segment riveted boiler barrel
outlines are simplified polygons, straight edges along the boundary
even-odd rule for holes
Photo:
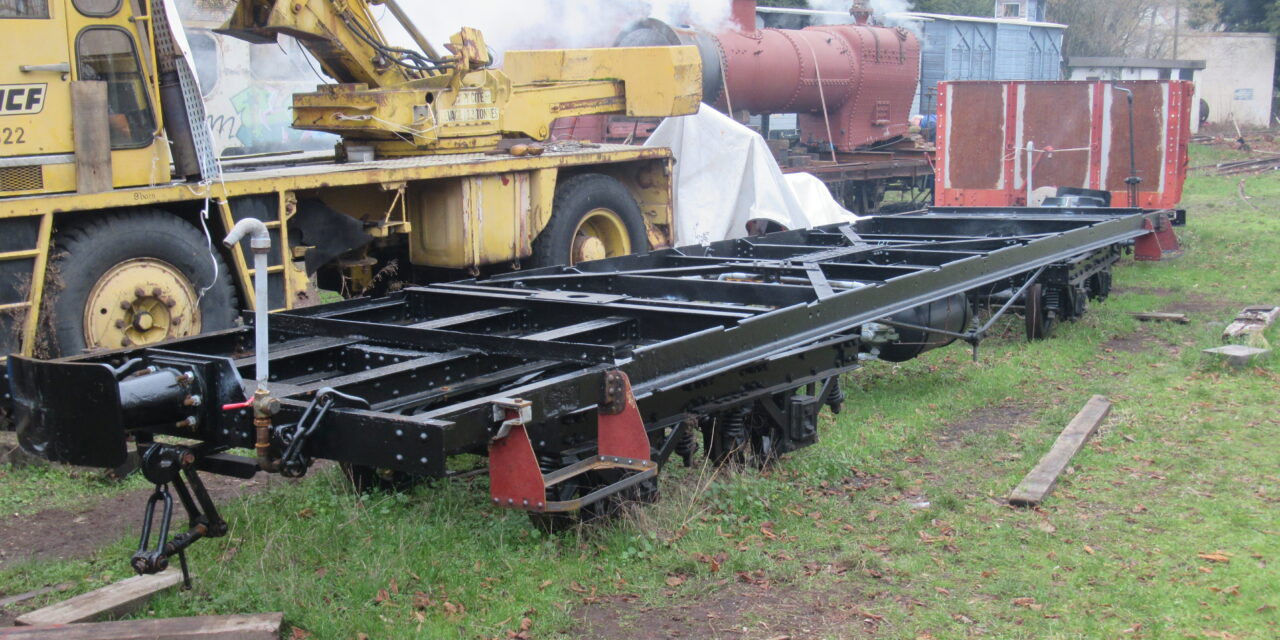
[[[747,33],[734,31],[717,34],[724,61],[724,91],[714,99],[718,107],[731,105],[734,110],[746,110],[753,113],[801,113],[822,110],[824,97],[829,111],[834,111],[851,99],[861,69],[845,38],[829,32],[811,28],[803,30],[762,29]]]
[[[697,45],[703,60],[703,101],[720,109],[756,113],[798,113],[803,143],[831,142],[839,151],[848,151],[905,134],[919,74],[920,44],[915,35],[903,29],[854,24],[809,27],[801,30],[757,29],[749,22],[740,21],[740,27],[715,34],[672,27],[652,18],[630,25],[617,39],[617,46]]]

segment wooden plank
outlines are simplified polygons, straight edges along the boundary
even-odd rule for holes
[[[153,595],[176,587],[182,583],[182,573],[176,569],[170,569],[159,574],[135,576],[50,606],[27,613],[17,618],[16,624],[30,626],[65,624],[83,622],[125,615],[140,608],[148,602]]]
[[[1258,306],[1251,306],[1243,309],[1232,322],[1224,330],[1222,338],[1224,342],[1237,340],[1255,335],[1260,335],[1280,317],[1280,307]]]
[[[67,582],[30,591],[25,593],[7,597],[0,599],[0,609],[55,591],[67,591],[75,585],[71,582]]]
[[[112,190],[113,183],[107,82],[99,81],[72,81],[71,88],[77,191],[82,194],[99,193]]]
[[[283,620],[283,613],[213,616],[116,621],[112,622],[0,628],[0,639],[5,640],[278,640]]]
[[[1135,318],[1141,321],[1164,321],[1175,322],[1181,324],[1187,324],[1191,321],[1185,314],[1179,313],[1145,312],[1132,312],[1131,315]]]
[[[1073,457],[1106,418],[1111,408],[1111,402],[1103,396],[1094,395],[1066,427],[1050,450],[1014,490],[1008,498],[1010,504],[1017,506],[1034,506],[1040,503],[1052,489],[1058,478]]]

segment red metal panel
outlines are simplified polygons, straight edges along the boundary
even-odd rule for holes
[[[1028,142],[1044,152],[1035,153],[1032,175],[1033,187],[1065,185],[1085,185],[1089,183],[1093,124],[1090,106],[1090,84],[1023,84],[1024,99],[1021,110],[1022,126],[1017,142],[1020,149],[1025,149]],[[1061,110],[1060,105],[1086,105],[1084,109]],[[1024,150],[1019,157],[1025,165],[1027,155]],[[1025,186],[1017,185],[1023,193],[1017,195],[1025,198]]]
[[[1135,156],[1136,174],[1143,179],[1140,189],[1140,201],[1144,192],[1153,194],[1159,191],[1165,158],[1162,149],[1165,137],[1165,106],[1166,84],[1157,82],[1129,82],[1112,85],[1130,89],[1134,95],[1133,141],[1137,152]],[[1129,108],[1126,97],[1122,92],[1112,91],[1110,115],[1110,136],[1109,155],[1105,172],[1105,189],[1113,192],[1113,203],[1119,206],[1135,206],[1128,202],[1125,180],[1131,173],[1129,158],[1130,139],[1129,122]]]
[[[938,154],[941,166],[938,174],[940,190],[957,191],[957,196],[968,190],[993,190],[1001,188],[1002,175],[1005,171],[1002,149],[1011,142],[999,133],[1004,129],[1006,92],[1004,87],[990,83],[949,83],[943,85],[939,95],[939,125]],[[955,132],[956,127],[981,130],[987,134],[981,136]],[[964,206],[970,203],[961,200],[939,200],[939,204]]]
[[[934,202],[943,205],[1017,206],[1026,203],[1026,142],[1033,142],[1037,150],[1033,173],[1034,186],[1066,186],[1108,189],[1116,206],[1129,206],[1124,180],[1129,174],[1129,112],[1125,93],[1113,90],[1117,85],[1134,91],[1134,132],[1137,172],[1143,179],[1139,192],[1139,205],[1149,208],[1173,208],[1179,203],[1186,174],[1192,87],[1185,81],[1139,81],[1120,83],[1019,81],[1015,82],[943,82],[940,92],[948,96],[948,102],[939,104],[939,149],[941,155]],[[1007,98],[1002,108],[993,104],[984,91],[1003,91]],[[1000,167],[1002,181],[991,180],[990,167]]]
[[[1103,186],[1102,177],[1102,155],[1104,130],[1099,119],[1105,108],[1105,93],[1102,89],[1100,84],[1094,83],[1091,87],[1090,93],[1091,97],[1091,125],[1089,167],[1090,180],[1087,188],[1102,190]]]
[[[949,166],[948,154],[949,150],[947,143],[949,136],[945,135],[950,123],[949,115],[950,93],[951,86],[943,85],[938,88],[937,102],[936,141],[936,152],[934,156],[934,173],[937,184],[935,191],[942,186],[941,177],[946,174]]]
[[[1018,84],[1009,84],[1002,87],[1005,95],[1004,142],[1001,151],[1001,157],[1003,168],[1001,184],[1002,190],[1007,194],[1012,194],[1013,202],[1017,204],[1018,172],[1016,168],[1019,163],[1017,132],[1020,112],[1021,113],[1018,94]],[[994,136],[994,129],[989,135]]]

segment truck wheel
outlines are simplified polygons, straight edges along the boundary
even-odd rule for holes
[[[566,180],[557,187],[553,203],[551,220],[533,242],[531,264],[535,267],[570,265],[580,262],[624,255],[648,249],[646,228],[639,206],[624,185],[612,177],[600,174],[583,174]]]
[[[59,355],[73,355],[87,349],[114,348],[150,344],[163,340],[233,327],[237,312],[236,295],[230,270],[216,253],[212,260],[206,238],[194,227],[172,214],[156,210],[139,210],[100,216],[62,228],[55,238],[57,249],[50,271],[51,316],[48,320],[53,350]],[[201,298],[201,288],[210,286]]]

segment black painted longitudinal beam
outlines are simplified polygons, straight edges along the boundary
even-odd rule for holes
[[[1041,210],[946,210],[863,219],[855,223],[677,248],[566,267],[531,270],[488,279],[410,288],[381,299],[345,301],[271,316],[271,393],[282,403],[274,424],[296,422],[322,387],[364,398],[370,409],[334,406],[306,443],[304,455],[423,475],[444,475],[447,455],[484,451],[502,421],[494,414],[495,401],[518,397],[533,403],[526,430],[537,454],[551,457],[592,448],[605,371],[626,372],[647,429],[658,430],[699,414],[744,405],[854,369],[872,349],[861,337],[865,324],[961,294],[973,302],[995,290],[1017,290],[1037,270],[1067,286],[1111,265],[1119,254],[1112,248],[1145,233],[1144,221],[1161,213],[1127,209]],[[157,348],[135,348],[44,363],[12,357],[14,405],[27,443],[58,442],[51,455],[75,458],[77,441],[98,442],[102,433],[148,432],[197,439],[212,447],[252,447],[256,435],[249,409],[218,410],[246,398],[244,381],[252,372],[252,327],[170,342]],[[147,407],[147,424],[132,423],[125,407],[102,366],[118,367],[136,358],[130,373],[148,366],[192,373],[205,402],[201,407]],[[60,397],[52,386],[86,384],[83,402],[74,407],[45,406],[42,399]]]

